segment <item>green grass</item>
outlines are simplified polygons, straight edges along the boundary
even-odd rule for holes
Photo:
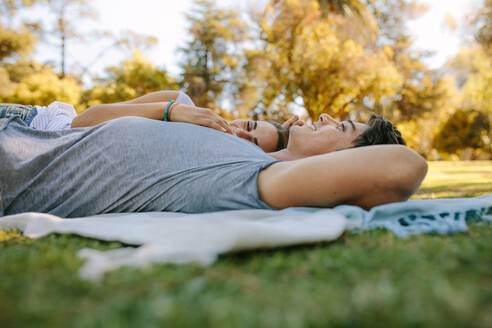
[[[142,270],[124,268],[108,274],[98,283],[78,280],[77,272],[82,263],[74,254],[83,247],[106,249],[120,247],[120,243],[106,243],[81,237],[52,235],[35,241],[25,238],[17,231],[0,232],[0,327],[231,327],[395,327],[492,327],[492,226],[478,224],[471,226],[468,232],[451,236],[426,235],[401,239],[386,231],[371,231],[358,235],[346,234],[336,242],[266,251],[258,251],[223,256],[211,267],[158,265]],[[429,175],[416,197],[422,198],[471,196],[492,192],[492,162],[456,163],[431,163]]]
[[[417,198],[468,197],[492,193],[492,161],[469,161],[467,162],[430,162],[428,173],[420,189],[412,198]]]

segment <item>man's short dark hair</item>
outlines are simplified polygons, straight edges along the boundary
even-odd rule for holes
[[[389,121],[383,117],[372,113],[368,122],[369,128],[365,131],[357,138],[354,141],[354,147],[359,147],[372,145],[389,144],[394,144],[407,145],[403,138],[400,131]]]
[[[272,121],[267,121],[270,123],[277,129],[278,139],[278,140],[275,152],[283,149],[287,147],[288,142],[289,138],[289,129],[288,129],[284,127],[280,124],[276,122]]]

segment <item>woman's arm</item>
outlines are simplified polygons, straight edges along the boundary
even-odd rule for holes
[[[72,128],[93,126],[117,118],[127,116],[138,116],[158,120],[163,120],[166,107],[170,103],[166,102],[156,102],[152,103],[148,103],[130,104],[126,103],[104,104],[93,106],[89,108],[81,114],[74,118],[71,125]],[[178,103],[174,103],[169,111],[168,120],[174,122],[184,122],[199,125],[216,129],[220,131],[233,134],[229,123],[209,109],[192,106]]]
[[[164,115],[165,107],[170,100],[176,100],[179,94],[179,91],[162,90],[162,91],[153,92],[131,100],[127,101],[109,104],[102,104],[91,107],[75,118],[72,123],[72,128],[79,127],[84,127],[96,125],[109,120],[125,116],[139,116],[154,119],[162,120]]]
[[[179,94],[179,91],[163,90],[161,91],[156,91],[128,101],[120,102],[117,104],[134,104],[147,103],[164,102],[168,102],[172,100],[176,100]]]
[[[419,187],[427,172],[427,163],[422,157],[407,147],[396,145],[378,145],[345,150],[298,160],[276,163],[261,172],[258,179],[259,196],[262,200],[271,206],[278,209],[296,206],[331,207],[342,204],[355,205],[368,209],[382,204],[407,200]]]
[[[89,108],[79,115],[74,118],[72,122],[72,128],[93,126],[114,119],[125,116],[138,116],[148,118],[150,119],[163,120],[165,109],[168,103],[166,102],[156,102],[154,103],[133,104],[121,103],[96,105]]]

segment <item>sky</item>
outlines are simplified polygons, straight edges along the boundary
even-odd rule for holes
[[[179,75],[179,54],[175,49],[184,45],[187,38],[185,14],[190,10],[193,0],[94,0],[93,4],[99,14],[98,27],[102,29],[111,31],[116,34],[120,31],[129,29],[138,33],[154,36],[158,38],[158,45],[143,53],[156,65],[167,70],[174,76]],[[420,0],[431,7],[429,11],[418,19],[408,23],[408,27],[415,40],[414,49],[432,51],[433,55],[424,61],[432,68],[439,68],[451,57],[457,53],[462,43],[462,37],[456,32],[452,32],[444,27],[444,20],[447,13],[454,17],[458,23],[463,21],[465,14],[469,12],[472,7],[480,4],[481,0]],[[69,59],[67,64],[69,70],[78,65],[86,66],[93,61],[105,46],[101,45],[81,45],[69,44],[67,50]],[[117,65],[125,56],[115,51],[107,51],[89,69],[96,75],[102,73],[105,66]],[[50,60],[57,63],[59,56],[56,48],[45,46],[39,46],[35,58],[42,62]],[[249,4],[262,3],[266,0],[219,0],[218,4],[245,11]]]

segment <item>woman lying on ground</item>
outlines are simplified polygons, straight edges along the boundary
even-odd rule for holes
[[[84,127],[96,125],[109,120],[125,116],[138,116],[158,120],[164,120],[165,111],[170,101],[176,101],[170,106],[167,120],[174,122],[182,122],[195,124],[216,129],[220,131],[233,134],[256,144],[266,152],[278,151],[286,147],[288,139],[288,128],[294,124],[302,124],[295,115],[281,125],[275,122],[267,121],[235,120],[228,122],[224,119],[207,108],[196,107],[191,98],[183,92],[164,90],[148,94],[132,100],[118,103],[97,105],[89,108],[73,120],[72,127]]]
[[[59,131],[40,131],[28,127],[18,118],[0,119],[0,214],[5,215],[31,211],[50,213],[63,217],[76,217],[115,212],[170,211],[192,213],[244,209],[279,209],[296,206],[332,207],[341,204],[357,205],[367,209],[380,204],[406,200],[419,186],[427,171],[426,161],[412,150],[404,146],[400,133],[387,121],[381,117],[373,117],[368,124],[347,121],[339,122],[324,114],[312,125],[292,125],[290,135],[286,149],[267,154],[254,144],[230,134],[193,124],[177,122],[165,122],[139,117],[122,117],[92,127]]]
[[[191,123],[217,129],[224,132],[233,134],[256,144],[266,152],[278,151],[286,147],[288,139],[288,129],[293,124],[303,124],[295,115],[281,125],[275,122],[267,121],[235,120],[229,123],[209,109],[196,107],[190,97],[183,92],[166,90],[151,93],[129,101],[110,104],[102,104],[90,107],[78,117],[72,105],[59,102],[54,102],[47,107],[37,106],[30,106],[15,104],[0,104],[0,118],[8,118],[14,116],[18,116],[29,126],[38,130],[58,131],[72,128],[93,126],[117,118],[125,116],[137,116],[160,120],[164,119],[166,109],[171,101],[175,102],[169,107],[169,112],[167,116],[167,121]]]

